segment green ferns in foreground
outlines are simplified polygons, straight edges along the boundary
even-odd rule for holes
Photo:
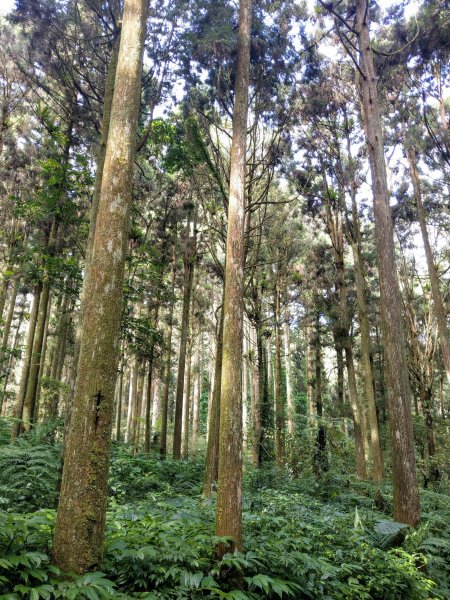
[[[218,540],[214,535],[214,501],[201,501],[199,495],[202,473],[202,464],[130,457],[123,448],[116,448],[113,455],[110,480],[111,496],[102,573],[91,573],[82,577],[64,578],[49,562],[54,512],[46,507],[32,514],[0,513],[0,600],[69,598],[94,600],[105,598],[190,599],[224,598],[230,600],[250,600],[284,598],[328,600],[418,600],[450,598],[448,570],[450,563],[450,498],[430,491],[423,494],[424,524],[416,531],[401,529],[376,510],[371,499],[375,492],[371,485],[346,479],[327,479],[319,485],[312,479],[288,479],[285,473],[274,470],[247,473],[244,518],[246,548],[243,554],[227,555],[220,564],[215,559],[214,548]],[[226,579],[230,570],[242,572],[242,586],[235,590]],[[42,473],[39,486],[52,488],[54,482],[50,473]],[[13,511],[15,504],[10,486],[6,510]],[[16,505],[21,509],[25,506],[19,494]],[[26,464],[21,473],[26,482],[28,477]]]

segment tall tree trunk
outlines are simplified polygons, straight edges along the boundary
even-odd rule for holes
[[[205,471],[203,490],[204,497],[210,497],[218,477],[219,447],[220,423],[220,407],[222,368],[223,342],[224,309],[222,304],[220,311],[220,317],[218,325],[215,362],[214,371],[214,383],[211,404]]]
[[[13,284],[9,300],[9,304],[8,309],[3,327],[3,331],[1,343],[0,354],[0,373],[2,370],[2,368],[5,361],[5,353],[8,347],[8,342],[14,313],[19,281],[18,277],[14,277]]]
[[[102,184],[106,155],[108,138],[111,120],[111,115],[116,79],[121,33],[119,28],[114,35],[113,45],[105,79],[105,86],[103,96],[103,111],[101,119],[100,134],[97,152],[97,161],[90,216],[89,227],[85,258],[85,272],[80,297],[80,306],[78,322],[76,330],[74,352],[74,377],[71,383],[71,389],[69,393],[65,432],[67,432],[71,416],[71,407],[76,384],[75,379],[77,375],[84,316],[86,308],[86,298],[88,277],[91,261],[102,188]]]
[[[347,210],[344,210],[346,218],[347,232],[352,251],[356,286],[358,317],[360,327],[362,364],[364,373],[364,381],[367,410],[367,426],[370,444],[372,463],[372,478],[376,481],[381,481],[384,476],[384,470],[383,459],[380,441],[377,413],[375,384],[373,368],[373,359],[370,335],[370,325],[368,315],[366,282],[364,272],[364,266],[361,245],[361,238],[360,223],[356,198],[358,186],[357,179],[353,175],[351,183],[352,222],[350,223]],[[347,151],[350,167],[353,173],[354,165],[351,149],[351,144],[348,121],[346,116],[346,126]]]
[[[344,395],[344,353],[342,344],[340,339],[337,335],[335,338],[336,364],[337,366],[337,406],[340,416],[345,416]]]
[[[45,320],[45,324],[40,360],[36,393],[36,397],[34,410],[33,423],[38,423],[40,414],[45,415],[45,407],[41,407],[40,400],[46,360],[48,347],[49,326],[52,312],[52,299],[50,298],[47,304],[47,312]]]
[[[160,429],[161,409],[161,405],[160,386],[161,382],[160,375],[158,371],[156,371],[152,387],[153,389],[153,394],[152,407],[153,407],[151,419],[151,442],[152,446],[157,446],[159,443]]]
[[[356,18],[361,76],[359,80],[362,98],[363,116],[372,181],[374,205],[375,233],[379,271],[381,302],[381,315],[385,358],[391,432],[393,465],[393,495],[394,519],[415,526],[420,519],[420,502],[417,484],[415,456],[411,410],[411,402],[404,330],[402,322],[402,303],[397,274],[394,249],[393,225],[390,211],[382,129],[377,90],[377,80],[374,67],[369,28],[367,0],[356,0]]]
[[[274,291],[275,344],[275,416],[276,456],[277,466],[281,467],[284,465],[285,457],[285,426],[284,403],[282,388],[282,371],[281,348],[281,295],[278,281]]]
[[[129,393],[128,398],[127,419],[125,435],[125,443],[127,444],[132,441],[133,433],[133,423],[137,398],[137,390],[138,368],[138,362],[136,357],[134,357],[130,368],[130,372]]]
[[[447,325],[447,318],[439,285],[439,280],[428,235],[425,212],[422,201],[420,181],[417,165],[417,157],[414,148],[408,147],[406,150],[413,187],[418,219],[420,227],[425,253],[433,300],[434,309],[436,317],[441,345],[443,360],[447,376],[447,380],[450,386],[450,360],[449,333]]]
[[[90,267],[86,275],[86,292],[77,373],[70,426],[67,439],[60,497],[56,521],[52,557],[53,562],[64,571],[78,573],[96,569],[101,562],[105,522],[110,444],[119,346],[118,342],[123,291],[124,265],[127,248],[136,132],[139,111],[143,48],[145,36],[148,4],[147,0],[125,0],[120,47],[99,206]]]
[[[3,405],[1,413],[2,416],[6,416],[8,407],[8,404],[6,396],[9,379],[10,375],[13,370],[13,366],[15,361],[14,354],[18,347],[20,336],[20,332],[22,323],[24,318],[26,302],[26,294],[24,294],[22,302],[20,304],[20,308],[13,342],[12,347],[12,352],[7,362],[6,367],[6,371],[4,376],[4,380],[2,393],[2,397]]]
[[[310,428],[313,429],[315,425],[315,410],[314,387],[314,376],[313,353],[313,335],[311,326],[307,325],[305,328],[305,336],[306,350],[305,354],[306,382],[308,413],[309,417],[308,422]]]
[[[152,400],[154,358],[155,348],[155,339],[152,339],[150,343],[148,362],[147,389],[147,393],[145,405],[145,421],[144,444],[144,452],[149,455],[150,451],[152,426],[151,414]],[[160,306],[159,301],[153,309],[153,320],[155,324],[155,329],[157,326]]]
[[[136,373],[135,364],[133,360],[133,364],[130,366],[128,374],[128,392],[127,396],[126,417],[125,433],[124,440],[125,444],[129,443],[131,431],[132,413],[133,406],[134,388]]]
[[[361,356],[364,373],[364,379],[366,399],[368,414],[368,424],[372,464],[373,467],[372,476],[375,481],[381,481],[384,476],[383,458],[380,441],[377,414],[373,372],[371,354],[370,331],[370,327],[367,308],[365,279],[362,264],[362,258],[360,250],[355,242],[351,243],[355,269],[355,274],[359,323],[361,339]]]
[[[177,382],[175,405],[173,448],[173,459],[181,459],[183,411],[184,382],[186,362],[186,352],[189,333],[190,310],[192,287],[193,288],[195,232],[191,238],[191,227],[192,221],[190,211],[188,214],[185,237],[184,258],[184,276],[183,295],[182,318],[180,336],[180,343]]]
[[[141,423],[144,386],[145,379],[144,368],[144,361],[140,358],[137,362],[137,371],[136,394],[134,404],[132,422],[132,431],[130,443],[131,443],[133,457],[136,456],[139,450]],[[151,381],[150,386],[151,388]]]
[[[20,384],[13,416],[15,420],[12,429],[12,439],[17,438],[22,428],[21,421],[23,417],[23,412],[29,374],[32,357],[34,340],[39,311],[39,306],[42,289],[42,282],[38,282],[34,294],[33,302],[30,315],[27,339],[26,347],[22,366],[22,370]]]
[[[202,378],[200,354],[200,339],[197,344],[195,356],[194,382],[193,393],[193,407],[192,430],[192,448],[195,453],[197,446],[199,423],[199,408],[201,392],[201,384]]]
[[[349,336],[345,343],[345,355],[347,371],[349,398],[353,416],[356,456],[356,469],[358,477],[362,479],[367,479],[365,448],[364,447],[364,429],[362,412],[362,408],[358,399],[357,387],[351,340]]]
[[[22,415],[23,423],[23,429],[26,433],[30,431],[34,416],[39,373],[41,361],[45,327],[48,311],[48,305],[50,297],[50,282],[47,278],[43,284],[40,299],[38,316],[33,344],[32,353]]]
[[[119,376],[119,380],[117,396],[116,411],[116,429],[115,438],[116,442],[121,442],[121,434],[122,412],[123,389],[124,387],[123,383],[124,381],[124,358],[122,353],[120,363]]]
[[[342,360],[341,349],[344,349],[348,380],[348,391],[354,426],[356,465],[357,476],[363,479],[367,478],[366,463],[366,450],[367,446],[364,423],[365,410],[358,395],[352,348],[352,341],[350,337],[351,318],[348,307],[347,288],[345,275],[343,220],[342,212],[344,193],[340,188],[337,202],[333,206],[327,193],[325,197],[326,209],[326,224],[332,243],[336,275],[337,312],[333,329],[338,350],[338,362]],[[324,179],[327,191],[328,188],[325,175]]]
[[[63,301],[60,313],[60,321],[57,334],[54,345],[54,354],[51,366],[50,376],[52,381],[52,385],[56,387],[56,382],[61,382],[67,343],[67,337],[69,332],[70,310],[70,297],[66,295]],[[51,419],[57,417],[60,397],[60,389],[55,389],[50,396],[49,400],[48,417]]]
[[[290,336],[289,317],[288,310],[286,310],[286,319],[284,325],[284,347],[285,361],[286,383],[286,399],[288,418],[287,422],[288,424],[288,433],[292,441],[294,439],[295,431],[295,410],[292,393],[291,370],[291,360],[290,356],[291,352],[290,345]]]
[[[316,473],[319,477],[324,471],[328,470],[328,460],[326,450],[326,431],[325,426],[322,420],[323,416],[322,376],[322,353],[321,344],[320,321],[320,314],[318,313],[315,318],[315,325],[313,345],[314,347],[314,367],[315,371],[314,376],[314,393],[315,411],[317,415],[318,422],[318,426],[314,459]]]
[[[260,425],[259,446],[259,465],[272,460],[274,452],[273,444],[274,416],[273,406],[270,401],[269,392],[268,361],[268,353],[265,347],[263,335],[263,331],[261,318],[258,318],[256,326],[257,357],[258,371],[258,384],[260,396],[259,399],[259,421]]]
[[[233,134],[230,161],[230,179],[224,293],[224,316],[222,378],[220,413],[219,466],[216,519],[216,534],[220,536],[229,536],[233,541],[229,544],[220,544],[217,548],[217,554],[220,559],[228,551],[242,550],[242,352],[243,330],[243,297],[245,246],[245,187],[248,99],[252,8],[252,0],[239,0],[239,22],[233,119]]]
[[[182,440],[182,456],[183,460],[187,460],[189,451],[190,419],[191,403],[191,391],[192,357],[192,339],[188,339],[187,358],[187,366],[185,378],[184,400],[183,407],[183,417]]]
[[[260,465],[260,446],[261,434],[260,411],[260,389],[259,387],[260,381],[258,365],[257,348],[256,333],[254,327],[250,327],[250,333],[252,357],[250,364],[251,398],[252,432],[252,459],[253,467],[256,468]]]
[[[4,378],[3,383],[7,382],[8,374],[8,366],[10,362],[11,354],[8,350],[8,344],[16,303],[19,279],[16,277],[13,284],[7,313],[4,325],[0,351],[0,380]],[[3,415],[3,403],[5,400],[5,405],[6,407],[5,395],[6,389],[6,385],[5,385],[0,397],[0,415]]]
[[[247,441],[248,419],[248,408],[247,397],[248,387],[247,383],[248,377],[248,341],[246,335],[247,328],[244,321],[243,353],[242,378],[242,417],[243,437],[243,441],[244,447],[246,447]]]
[[[172,271],[172,291],[169,310],[167,326],[167,335],[164,365],[163,388],[163,392],[161,404],[161,427],[160,450],[160,454],[162,458],[166,458],[167,448],[167,435],[168,415],[169,393],[170,389],[171,367],[172,344],[173,322],[174,305],[175,303],[174,293],[176,274],[176,261],[175,250],[174,253]]]

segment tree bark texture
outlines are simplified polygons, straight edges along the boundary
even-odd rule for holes
[[[33,346],[35,334],[39,311],[39,306],[42,289],[42,282],[38,282],[34,294],[32,306],[30,314],[26,347],[22,366],[22,370],[19,388],[16,403],[14,410],[14,417],[15,421],[12,428],[12,439],[17,438],[22,428],[21,423],[23,412],[29,372],[32,358]]]
[[[406,149],[410,172],[413,185],[414,195],[417,212],[425,253],[433,300],[434,309],[437,322],[443,360],[449,386],[450,386],[450,358],[449,335],[447,324],[447,317],[443,302],[439,284],[439,280],[428,235],[425,212],[422,200],[420,181],[417,165],[417,158],[415,150],[411,147]]]
[[[367,0],[356,0],[356,23],[360,55],[359,59],[361,72],[359,80],[362,99],[363,121],[366,136],[373,190],[375,230],[380,285],[381,315],[392,445],[393,473],[393,505],[394,519],[415,526],[420,521],[420,503],[417,483],[411,407],[411,399],[404,329],[401,308],[402,304],[395,259],[393,229],[389,200],[382,129],[377,90],[377,81],[374,66],[369,29]]]
[[[170,303],[167,327],[167,337],[164,364],[163,391],[161,405],[161,427],[160,450],[160,454],[162,458],[165,458],[167,451],[167,435],[168,415],[169,395],[170,389],[171,367],[172,343],[173,323],[174,303],[175,305],[174,292],[176,273],[176,259],[174,255],[172,271],[172,297]]]
[[[213,391],[211,401],[206,460],[203,493],[204,497],[210,497],[218,477],[219,447],[220,423],[220,405],[222,366],[223,336],[224,312],[223,303],[220,309],[220,316],[217,333],[216,354],[215,358]]]
[[[184,274],[183,295],[182,318],[180,336],[180,343],[177,382],[175,405],[174,427],[173,448],[173,459],[181,459],[183,411],[184,382],[186,363],[186,353],[189,334],[190,308],[193,283],[194,269],[194,259],[195,231],[191,238],[191,228],[192,220],[189,212],[187,221],[185,237],[184,258]]]
[[[70,426],[66,446],[60,497],[56,521],[52,557],[53,563],[66,572],[80,573],[96,569],[101,562],[105,523],[110,445],[119,350],[119,333],[122,304],[125,257],[127,249],[136,133],[139,110],[143,52],[148,4],[147,0],[125,0],[120,46],[98,214],[91,261],[86,280],[85,306],[80,343],[80,349]]]
[[[242,550],[242,354],[243,332],[243,297],[245,246],[245,202],[246,148],[250,55],[252,8],[252,0],[240,0],[236,71],[235,96],[233,115],[233,135],[230,160],[230,180],[225,274],[222,376],[220,410],[219,466],[216,518],[216,534],[220,536],[229,536],[233,539],[229,547],[224,544],[218,546],[217,553],[220,558],[227,551]]]

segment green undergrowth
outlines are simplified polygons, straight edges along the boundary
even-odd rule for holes
[[[244,502],[245,552],[227,556],[218,564],[213,550],[219,540],[214,534],[215,498],[202,502],[200,495],[203,467],[200,461],[187,462],[161,461],[156,457],[131,457],[123,447],[115,447],[112,458],[105,552],[101,572],[68,579],[49,563],[55,511],[42,503],[53,497],[41,494],[25,503],[16,486],[12,486],[0,516],[0,599],[86,599],[116,598],[183,599],[224,598],[230,600],[248,600],[284,598],[330,600],[402,600],[449,599],[450,535],[450,497],[425,490],[422,494],[423,524],[414,532],[389,519],[390,486],[382,486],[382,511],[374,502],[375,490],[372,484],[360,482],[347,477],[325,477],[319,482],[312,477],[292,478],[277,469],[246,470]],[[239,574],[239,590],[231,582],[229,573]],[[29,465],[22,468],[21,477],[25,477]]]

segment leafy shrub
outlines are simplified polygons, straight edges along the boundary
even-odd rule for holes
[[[450,532],[450,499],[444,495],[428,491],[422,494],[424,522],[417,530],[404,529],[378,510],[375,501],[375,485],[339,475],[326,474],[318,483],[314,477],[295,478],[274,467],[246,472],[244,502],[244,552],[227,555],[218,563],[215,557],[215,546],[222,541],[214,535],[215,499],[201,501],[199,494],[204,469],[200,462],[162,461],[154,457],[132,457],[124,447],[114,447],[111,468],[110,486],[113,494],[108,512],[103,573],[91,573],[82,577],[66,578],[49,561],[54,512],[48,509],[27,515],[0,513],[0,599],[109,598],[181,599],[272,600],[276,598],[322,600],[424,600],[449,598]],[[24,461],[23,477],[28,477],[28,461],[21,456],[37,449],[54,452],[45,464],[59,464],[59,449],[29,437],[0,451]],[[53,499],[44,492],[39,498],[19,500],[19,509]],[[10,487],[13,472],[9,472],[6,479],[15,502],[20,498],[20,486]],[[389,484],[384,484],[381,491],[385,502],[389,505],[391,492]]]
[[[128,449],[122,446],[116,446],[113,451],[110,470],[109,485],[111,494],[117,502],[131,502],[144,499],[150,494],[157,492],[163,492],[167,497],[179,494],[196,495],[200,493],[203,476],[204,464],[200,461],[174,461],[170,459],[162,461],[157,457],[149,457],[142,454],[132,458]]]
[[[57,485],[60,460],[60,449],[54,445],[39,443],[35,443],[35,439],[27,436],[18,439],[16,443],[0,447],[0,502],[4,510],[10,510],[18,512],[28,512],[44,507],[55,507],[57,497]]]
[[[91,573],[78,577],[72,577],[64,580],[59,569],[51,565],[48,554],[48,550],[54,517],[53,511],[42,511],[26,517],[4,513],[0,513],[0,600],[17,600],[22,599],[37,600],[41,599],[50,600],[61,598],[68,600],[99,600],[114,597],[114,585],[99,572]]]

